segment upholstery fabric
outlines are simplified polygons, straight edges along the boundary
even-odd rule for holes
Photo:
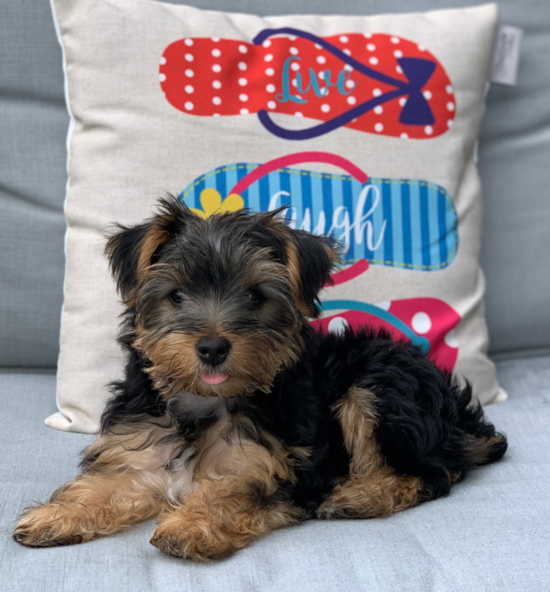
[[[550,580],[548,553],[550,546],[550,440],[547,427],[550,420],[550,356],[497,363],[499,380],[511,397],[507,402],[485,408],[488,416],[509,438],[510,449],[502,461],[471,473],[464,482],[453,487],[450,496],[385,519],[329,522],[315,521],[271,534],[225,561],[204,566],[164,556],[148,542],[156,524],[150,520],[127,532],[81,545],[34,550],[17,545],[11,538],[16,516],[27,503],[46,500],[56,488],[75,476],[79,450],[94,440],[92,436],[59,432],[45,428],[41,418],[54,409],[55,377],[38,375],[0,375],[0,396],[4,427],[0,433],[0,580],[3,592],[78,590],[94,589],[104,592],[169,592],[179,590],[198,592],[237,590],[245,592],[348,592],[385,592],[400,590],[424,592],[540,592]]]

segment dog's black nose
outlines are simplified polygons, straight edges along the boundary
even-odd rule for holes
[[[201,361],[212,366],[215,366],[224,362],[228,355],[231,348],[230,342],[226,339],[213,336],[209,336],[200,339],[197,345],[198,354]]]

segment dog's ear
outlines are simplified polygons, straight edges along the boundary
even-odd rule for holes
[[[286,206],[270,212],[256,215],[258,220],[272,231],[284,254],[281,258],[286,264],[296,300],[300,313],[306,317],[317,318],[320,313],[318,294],[325,284],[330,283],[330,272],[341,259],[341,245],[336,241],[328,237],[315,235],[307,231],[292,229],[284,223],[280,216],[285,212]]]
[[[290,277],[297,293],[300,312],[309,318],[317,318],[320,313],[318,295],[324,285],[330,282],[330,275],[331,271],[340,259],[340,250],[338,244],[333,240],[327,237],[314,235],[306,231],[289,229],[290,239],[287,243],[286,254]]]
[[[148,270],[158,259],[159,253],[170,237],[176,233],[185,223],[185,218],[192,215],[186,206],[174,197],[170,197],[160,200],[160,207],[156,214],[150,219],[141,224],[131,227],[117,225],[118,231],[108,239],[105,251],[108,258],[112,274],[117,286],[117,290],[125,304],[132,305],[137,291],[143,284],[146,279]]]

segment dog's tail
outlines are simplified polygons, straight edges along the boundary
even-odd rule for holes
[[[466,452],[469,457],[472,468],[495,462],[502,458],[507,449],[507,440],[504,434],[497,432],[493,424],[485,420],[483,411],[479,402],[472,404],[472,392],[471,387],[468,383],[462,390],[456,389],[457,403],[459,418],[458,427],[471,437],[467,438]]]

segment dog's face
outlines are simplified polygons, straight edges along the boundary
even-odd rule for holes
[[[290,229],[273,214],[252,214],[242,211],[201,219],[175,199],[162,201],[159,213],[143,224],[130,228],[123,228],[108,240],[107,252],[119,292],[129,309],[135,332],[132,345],[142,353],[150,376],[164,397],[169,398],[185,390],[200,395],[238,396],[260,390],[268,392],[277,373],[295,362],[303,351],[302,330],[309,317],[318,317],[317,294],[329,278],[330,271],[337,258],[337,252],[329,239]]]

